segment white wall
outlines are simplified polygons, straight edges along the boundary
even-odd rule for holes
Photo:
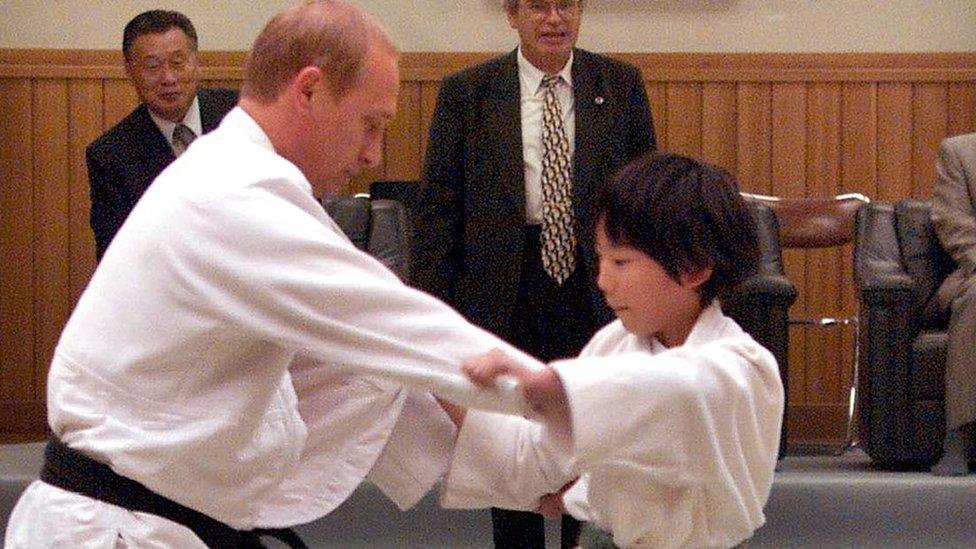
[[[631,52],[955,52],[976,51],[976,0],[587,0],[580,45],[596,51]],[[134,15],[144,10],[159,7],[183,11],[195,22],[203,50],[245,50],[269,17],[296,0],[0,0],[0,48],[118,49],[123,25]],[[515,35],[508,27],[497,0],[352,0],[384,21],[403,51],[504,51],[515,45]]]

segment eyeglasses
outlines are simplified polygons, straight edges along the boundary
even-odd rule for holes
[[[526,10],[534,17],[543,18],[549,15],[554,8],[561,17],[565,17],[576,14],[579,7],[579,0],[557,0],[552,2],[548,2],[541,0],[528,0],[525,4]]]
[[[193,53],[189,54],[177,54],[167,58],[163,58],[152,56],[140,60],[137,65],[142,72],[148,76],[157,76],[163,73],[164,69],[167,68],[175,74],[181,74],[191,67],[195,60]]]

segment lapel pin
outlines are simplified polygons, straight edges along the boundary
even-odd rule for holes
[[[594,101],[596,105],[602,105],[605,101],[604,97],[600,96],[596,96],[598,97],[595,97]]]

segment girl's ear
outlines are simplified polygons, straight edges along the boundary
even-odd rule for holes
[[[688,272],[682,273],[679,276],[679,282],[683,287],[696,289],[708,281],[712,275],[714,270],[714,265],[708,264]]]

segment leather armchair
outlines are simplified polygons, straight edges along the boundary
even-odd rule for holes
[[[322,203],[324,208],[356,246],[372,255],[393,271],[404,281],[409,280],[411,256],[411,230],[406,207],[398,201],[385,199],[372,199],[362,196],[331,196],[323,199]]]
[[[855,277],[860,305],[860,369],[858,382],[860,391],[859,434],[862,447],[877,464],[892,468],[926,468],[940,457],[944,429],[944,383],[948,317],[933,312],[930,301],[943,280],[954,268],[954,263],[938,242],[930,218],[930,203],[918,200],[904,200],[893,204],[873,203],[859,211],[855,244]]]
[[[779,231],[777,217],[768,205],[755,201],[746,201],[755,219],[760,242],[761,260],[758,272],[743,282],[728,296],[722,301],[722,309],[759,343],[772,352],[778,364],[786,398],[780,444],[780,457],[784,456],[787,439],[788,363],[788,309],[796,299],[797,293],[795,287],[785,276],[778,235]]]

